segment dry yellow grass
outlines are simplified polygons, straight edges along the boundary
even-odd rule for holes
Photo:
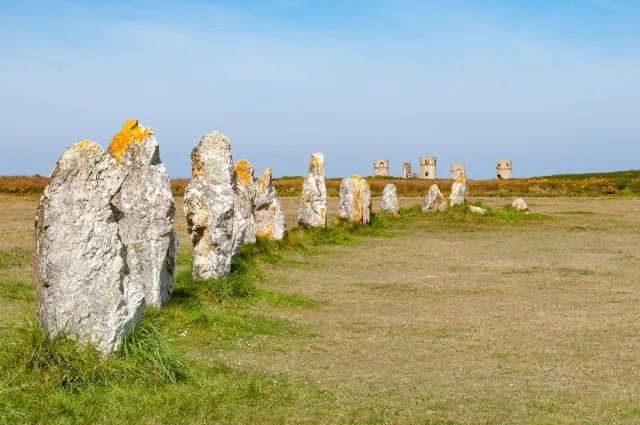
[[[640,196],[640,171],[628,171],[627,172],[541,177],[504,180],[469,180],[469,188],[472,194],[485,197],[502,196],[526,196],[531,197],[566,196],[610,196],[614,195],[631,196]],[[386,184],[395,183],[399,196],[410,197],[424,196],[431,184],[438,184],[444,194],[449,195],[452,181],[448,179],[428,180],[372,177],[368,179],[374,196],[380,196]],[[43,176],[0,176],[0,193],[25,194],[31,193],[40,194],[48,181]],[[303,179],[297,177],[274,179],[275,187],[280,197],[296,197],[300,196]],[[341,179],[330,178],[326,180],[328,197],[338,196]],[[172,179],[172,188],[175,196],[182,197],[189,179]]]
[[[303,390],[287,416],[287,423],[638,423],[639,409],[640,356],[636,353],[640,338],[640,199],[574,198],[541,198],[528,201],[532,210],[553,216],[552,220],[500,225],[471,221],[445,220],[434,214],[400,222],[394,227],[395,237],[370,239],[359,245],[323,247],[319,253],[291,255],[292,262],[264,265],[267,276],[261,286],[267,290],[301,294],[321,303],[312,309],[275,309],[268,312],[312,327],[314,335],[254,348],[246,345],[228,351],[199,349],[196,357],[203,362],[221,360],[240,369],[281,373],[299,384]],[[33,218],[37,197],[0,196],[0,250],[31,250]],[[0,297],[0,320],[4,324],[17,320],[24,305]],[[178,198],[177,225],[182,253],[191,249],[186,236],[181,202]],[[297,198],[282,199],[289,223],[295,223]],[[482,199],[490,206],[505,205],[511,198]],[[13,271],[28,280],[28,265]],[[323,388],[324,393],[304,392],[306,387]],[[335,213],[338,200],[330,198],[330,210]],[[271,422],[267,416],[256,415],[261,422]],[[402,199],[405,205],[413,203],[414,199]],[[253,312],[262,315],[259,305]]]

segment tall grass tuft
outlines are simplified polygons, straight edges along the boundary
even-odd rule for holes
[[[161,335],[150,323],[143,322],[125,339],[121,348],[115,355],[105,357],[91,344],[81,346],[76,339],[63,333],[51,337],[33,320],[26,323],[16,332],[14,342],[5,345],[0,358],[0,369],[5,373],[21,372],[28,381],[37,381],[46,388],[61,388],[75,393],[94,385],[105,387],[136,384],[155,384],[175,383],[187,378],[187,366],[171,351]]]

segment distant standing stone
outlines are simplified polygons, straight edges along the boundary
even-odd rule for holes
[[[386,185],[383,191],[382,196],[382,202],[381,211],[389,213],[397,214],[399,210],[399,202],[397,197],[397,193],[396,186],[391,183]]]
[[[464,171],[460,171],[460,176],[453,182],[452,189],[450,199],[450,205],[453,206],[466,203],[467,201],[468,192],[466,178]]]
[[[301,197],[299,203],[298,223],[300,227],[314,228],[317,227],[326,227],[327,217],[326,218],[327,201],[324,166],[324,157],[322,153],[314,153],[311,156],[307,178],[303,181]]]
[[[130,270],[131,282],[140,287],[146,298],[146,304],[158,307],[164,306],[171,292],[175,276],[178,240],[177,235],[173,228],[175,204],[167,171],[160,158],[159,146],[151,129],[143,127],[135,119],[126,122],[119,133],[114,136],[108,151],[111,155],[124,169],[124,178],[121,190],[112,201],[124,215],[119,222],[122,241],[127,248],[127,263]]]
[[[441,192],[437,184],[432,184],[429,189],[422,204],[422,212],[444,211],[448,208],[448,204],[446,199]]]
[[[233,255],[237,255],[244,244],[250,244],[256,241],[255,235],[254,204],[255,191],[254,180],[254,167],[248,160],[240,160],[235,163],[236,183],[234,209],[234,215],[233,238],[232,243]]]
[[[120,191],[125,171],[101,146],[89,141],[82,141],[64,151],[52,172],[37,209],[35,228],[35,294],[39,323],[51,337],[63,331],[78,338],[81,344],[92,343],[105,355],[118,349],[124,338],[142,319],[146,299],[142,289],[131,281],[127,264],[127,250],[121,239],[119,222],[124,213],[110,202]]]
[[[184,198],[184,208],[187,221],[187,230],[194,247],[193,260],[193,278],[199,279],[217,278],[229,273],[231,268],[232,248],[236,177],[229,140],[219,130],[204,136],[197,147],[193,149],[191,156],[193,177],[186,188]]]
[[[518,198],[513,201],[512,206],[515,209],[520,212],[528,212],[528,206],[526,202],[522,198]]]
[[[476,213],[481,215],[485,215],[487,214],[487,210],[476,206],[470,205],[469,204],[468,208],[471,212]]]
[[[371,219],[371,193],[370,186],[367,181],[355,173],[352,177],[348,177],[343,179],[340,186],[340,197],[339,216],[353,222],[363,224],[369,224]]]
[[[282,208],[278,200],[276,191],[272,181],[272,171],[271,167],[267,167],[260,175],[256,183],[256,194],[254,202],[255,208],[254,214],[256,229],[256,236],[274,240],[281,240],[287,230],[285,218]]]

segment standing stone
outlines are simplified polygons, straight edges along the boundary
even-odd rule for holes
[[[513,201],[512,206],[515,209],[520,212],[528,212],[528,206],[526,202],[522,198],[518,198]]]
[[[244,244],[250,244],[256,241],[255,235],[254,202],[255,193],[254,178],[254,167],[248,160],[240,160],[235,163],[236,181],[234,208],[234,220],[232,246],[233,255],[237,255]]]
[[[121,189],[124,170],[101,146],[89,141],[81,141],[63,153],[52,172],[37,209],[35,227],[35,294],[39,323],[51,337],[62,331],[77,338],[81,344],[92,343],[105,355],[117,350],[126,335],[142,320],[145,298],[141,288],[130,280],[126,246],[122,243],[119,224],[124,214],[111,202]]]
[[[254,218],[255,216],[256,236],[274,240],[281,240],[287,230],[285,216],[277,197],[277,193],[272,181],[272,171],[271,167],[267,167],[260,175],[255,186],[256,194],[254,202],[255,207]]]
[[[396,186],[390,183],[386,185],[383,191],[382,196],[382,202],[381,211],[389,213],[398,214],[399,208],[399,202],[397,197],[397,193]]]
[[[229,140],[219,130],[204,136],[197,147],[193,149],[191,156],[193,177],[185,189],[184,206],[188,232],[194,248],[193,259],[193,279],[202,279],[217,278],[229,273],[231,269],[232,247],[236,178]]]
[[[314,153],[311,156],[307,179],[303,181],[301,197],[299,203],[298,223],[300,227],[305,227],[309,228],[316,227],[326,227],[327,218],[326,216],[327,202],[324,167],[324,157],[322,153]]]
[[[421,212],[445,211],[448,207],[447,201],[441,192],[437,184],[432,184],[422,204]]]
[[[371,193],[370,186],[367,181],[355,173],[352,177],[348,177],[343,179],[340,186],[340,199],[339,216],[353,222],[366,225],[370,223],[371,205]]]
[[[127,249],[127,263],[130,270],[131,283],[138,286],[145,296],[146,304],[160,308],[166,303],[172,290],[175,277],[178,240],[177,234],[173,229],[175,210],[175,203],[167,171],[160,158],[159,147],[152,130],[141,126],[135,119],[126,122],[119,133],[114,136],[108,151],[115,160],[122,166],[124,177],[122,188],[112,202],[124,215],[119,221],[121,239]]]
[[[468,192],[466,180],[466,176],[464,171],[460,171],[460,175],[454,182],[452,186],[452,190],[450,198],[450,205],[453,206],[466,203],[467,201]]]

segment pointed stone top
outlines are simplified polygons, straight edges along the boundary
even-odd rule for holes
[[[310,161],[309,168],[308,172],[311,173],[320,175],[324,176],[324,155],[318,152],[311,155]]]
[[[352,177],[353,181],[361,185],[366,185],[366,187],[370,187],[368,182],[362,177],[356,174],[353,174]]]
[[[248,161],[243,159],[235,162],[235,167],[237,182],[240,184],[248,185],[253,184],[254,180],[254,166]]]
[[[85,147],[93,149],[100,148],[101,148],[101,146],[94,142],[90,140],[85,139],[85,140],[78,141],[78,142],[74,144],[74,147]]]
[[[109,151],[110,153],[116,161],[121,162],[122,157],[126,151],[127,147],[133,142],[139,143],[140,145],[145,138],[154,133],[150,128],[146,128],[140,125],[137,120],[133,119],[125,122],[121,130],[113,138],[109,146]]]
[[[466,176],[465,172],[461,170],[458,179],[457,178],[456,183],[465,183],[466,181]]]

